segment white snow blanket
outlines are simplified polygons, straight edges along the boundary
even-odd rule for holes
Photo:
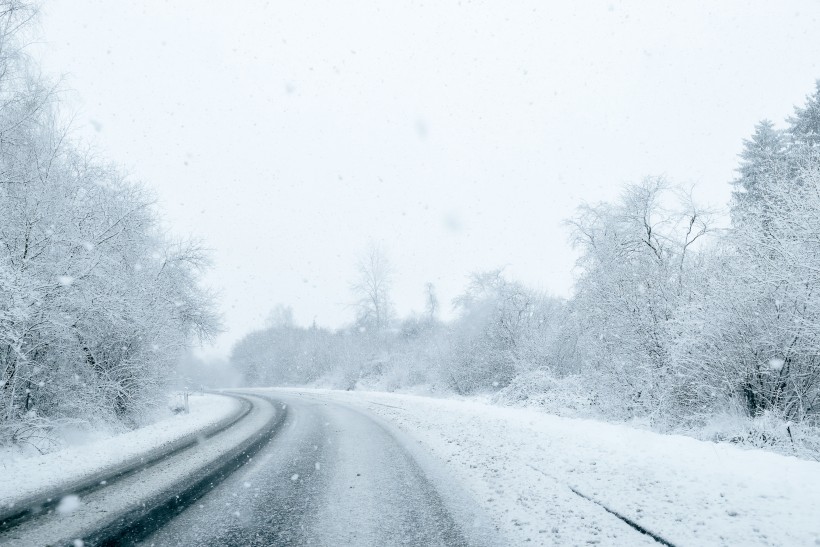
[[[171,416],[150,425],[125,433],[83,445],[74,446],[52,453],[25,459],[16,459],[0,463],[0,507],[9,507],[22,500],[34,495],[43,494],[61,486],[135,459],[189,435],[195,434],[239,411],[241,403],[235,398],[212,394],[192,395],[189,399],[190,413]]]
[[[557,417],[532,410],[505,408],[473,402],[384,393],[296,389],[365,409],[391,423],[421,444],[440,461],[445,471],[461,484],[483,506],[509,544],[566,545],[598,543],[608,545],[659,544],[604,509],[602,504],[673,545],[820,545],[820,464],[763,451],[701,441],[681,436],[663,435],[610,423]]]

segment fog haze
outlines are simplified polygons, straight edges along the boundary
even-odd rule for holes
[[[231,5],[194,2],[117,3],[85,0],[54,0],[43,5],[41,58],[47,72],[64,75],[76,118],[74,131],[155,191],[171,232],[199,237],[213,250],[214,266],[207,283],[220,290],[227,331],[205,353],[224,356],[238,337],[259,326],[275,303],[292,305],[298,322],[338,327],[352,320],[349,287],[356,258],[372,239],[385,247],[397,273],[394,296],[400,314],[423,309],[424,283],[433,281],[445,303],[461,291],[469,271],[504,266],[512,277],[556,295],[569,295],[574,258],[562,223],[581,202],[614,199],[623,183],[665,174],[672,182],[695,186],[701,201],[725,207],[741,141],[760,117],[783,120],[804,97],[820,74],[816,32],[819,3],[711,2],[686,3],[590,2],[583,5],[525,2],[514,5],[486,3],[252,2]]]

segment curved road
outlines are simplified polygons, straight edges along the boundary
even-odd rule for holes
[[[416,545],[487,545],[496,543],[479,510],[444,477],[436,475],[435,464],[424,459],[408,440],[375,419],[345,406],[312,397],[269,392],[285,412],[285,423],[251,461],[140,542],[144,545]]]

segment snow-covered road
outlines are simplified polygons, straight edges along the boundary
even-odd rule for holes
[[[271,396],[287,408],[286,422],[269,444],[248,464],[144,541],[145,545],[370,545],[375,546],[398,545],[500,545],[487,518],[469,496],[460,490],[458,484],[443,476],[433,460],[413,447],[413,441],[371,415],[320,397],[305,397],[294,393],[272,392]]]

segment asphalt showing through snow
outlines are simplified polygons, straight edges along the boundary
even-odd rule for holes
[[[315,399],[275,394],[279,405],[286,405],[286,421],[270,442],[245,465],[142,541],[142,545],[382,545],[455,546],[491,543],[476,537],[473,523],[458,522],[428,477],[403,443],[384,427],[366,415],[341,405]]]

